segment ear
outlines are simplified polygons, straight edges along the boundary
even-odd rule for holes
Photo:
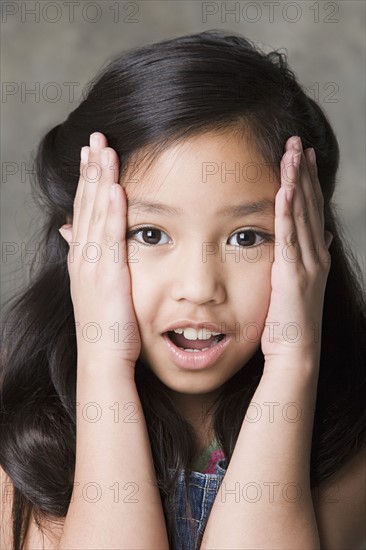
[[[331,243],[333,239],[333,236],[329,231],[325,230],[325,243],[328,249],[329,249]]]
[[[67,226],[65,223],[65,225],[60,227],[58,230],[63,238],[69,243],[72,239],[72,227],[71,225]]]

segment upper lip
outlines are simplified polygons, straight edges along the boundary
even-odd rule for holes
[[[206,329],[215,332],[219,332],[223,334],[223,332],[221,332],[222,326],[226,326],[224,322],[219,323],[210,321],[196,322],[198,321],[192,321],[184,319],[184,320],[177,321],[168,326],[163,333],[165,332],[172,331],[178,328],[186,328],[191,327],[197,330],[197,331],[203,328],[208,328]]]

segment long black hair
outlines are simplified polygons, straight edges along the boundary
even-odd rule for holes
[[[358,452],[365,442],[366,413],[363,402],[366,391],[365,350],[366,319],[361,270],[343,232],[332,200],[339,161],[339,145],[327,117],[318,104],[307,95],[288,66],[286,55],[276,50],[266,53],[240,34],[213,29],[208,31],[177,37],[124,52],[108,63],[90,83],[86,94],[65,121],[48,131],[39,144],[34,160],[36,176],[32,181],[32,190],[45,220],[38,237],[40,253],[32,264],[30,283],[8,302],[2,328],[1,371],[0,464],[14,484],[13,533],[15,550],[21,550],[31,515],[38,521],[43,517],[65,518],[71,497],[74,477],[76,442],[76,338],[67,262],[68,245],[57,230],[73,213],[73,202],[79,177],[79,153],[93,131],[102,132],[119,157],[121,177],[138,154],[144,151],[152,158],[174,143],[207,132],[225,132],[229,129],[250,134],[265,160],[278,169],[286,140],[293,135],[300,135],[304,148],[313,147],[316,153],[319,178],[324,198],[325,228],[334,235],[330,250],[332,260],[324,300],[320,367],[311,455],[311,486],[315,487],[336,472]],[[172,548],[175,515],[173,490],[179,469],[183,467],[187,480],[198,446],[194,429],[177,411],[163,384],[139,359],[136,365],[136,383],[145,414],[170,543]],[[262,375],[264,359],[260,347],[251,360],[223,385],[212,409],[212,426],[229,464],[245,414]],[[168,476],[168,467],[177,471],[173,477]]]

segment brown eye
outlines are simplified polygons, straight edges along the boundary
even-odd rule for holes
[[[152,227],[142,227],[128,232],[126,238],[129,239],[141,233],[143,235],[139,239],[135,239],[142,244],[147,246],[151,246],[158,245],[162,235],[167,235],[162,231]],[[168,244],[163,242],[162,244]]]
[[[242,247],[251,247],[260,245],[263,241],[272,242],[273,240],[271,235],[264,233],[247,229],[249,230],[242,230],[234,234],[230,239],[236,236],[236,243],[234,242],[233,246],[238,245]],[[258,242],[255,241],[258,236],[261,240]]]
[[[161,236],[161,232],[160,230],[152,229],[142,229],[140,232],[142,233],[145,244],[157,244],[160,240]]]

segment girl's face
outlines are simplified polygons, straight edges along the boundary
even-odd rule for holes
[[[130,184],[126,178],[125,186],[128,203],[127,230],[129,256],[128,260],[132,284],[132,296],[142,342],[141,359],[148,364],[158,378],[170,389],[181,394],[202,395],[216,391],[253,356],[259,346],[269,305],[271,288],[271,272],[274,250],[274,202],[279,183],[272,170],[248,143],[230,135],[218,137],[212,134],[206,134],[172,147],[157,158],[144,175],[139,176],[139,169],[135,170]],[[190,371],[178,365],[172,360],[162,334],[174,323],[183,319],[214,324],[229,335],[230,341],[223,354],[210,366]],[[159,203],[169,210],[149,209],[136,202],[150,204]],[[256,210],[248,204],[262,201],[262,210]],[[132,231],[142,226],[149,227],[132,235]],[[267,234],[272,241],[266,240],[255,232]],[[250,227],[255,233],[247,232]]]

